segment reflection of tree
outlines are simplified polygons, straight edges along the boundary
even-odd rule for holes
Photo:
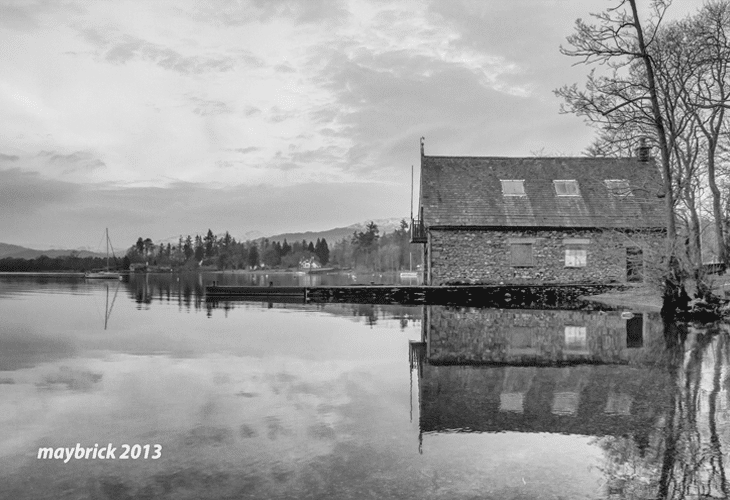
[[[197,273],[187,273],[143,274],[132,274],[126,284],[128,292],[135,302],[139,304],[151,305],[154,301],[161,303],[176,300],[182,310],[183,305],[188,311],[192,308],[199,310],[203,307],[204,297],[204,286],[201,275]]]
[[[724,378],[730,365],[730,344],[722,327],[713,326],[688,332],[685,326],[670,323],[665,330],[667,355],[665,368],[670,373],[673,384],[667,395],[664,416],[657,424],[646,450],[634,439],[609,437],[598,440],[599,446],[604,450],[606,461],[601,469],[605,474],[609,496],[617,495],[621,498],[659,498],[663,499],[728,498],[727,472],[725,468],[722,434],[718,428],[718,413],[723,414],[727,398],[724,388]]]
[[[637,445],[636,440],[626,437],[605,437],[598,440],[598,445],[604,450],[606,457],[606,463],[601,469],[607,479],[606,487],[610,498],[614,495],[618,494],[620,498],[653,498],[652,492],[656,490],[657,482],[657,470],[655,457],[649,455]]]
[[[723,459],[722,448],[717,429],[717,399],[720,394],[721,387],[722,365],[721,359],[728,360],[728,344],[726,336],[719,335],[716,344],[715,361],[712,390],[709,399],[709,427],[710,433],[711,467],[713,472],[713,476],[719,478],[719,488],[722,493],[724,498],[728,497],[727,479]]]

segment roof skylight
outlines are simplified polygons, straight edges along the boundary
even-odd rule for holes
[[[553,181],[556,193],[559,196],[580,196],[580,193],[578,183],[576,180],[555,180]]]
[[[504,196],[525,196],[526,194],[524,188],[524,180],[501,180],[502,190]]]

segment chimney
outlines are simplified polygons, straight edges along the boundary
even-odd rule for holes
[[[651,156],[651,146],[648,146],[644,137],[639,140],[639,145],[636,151],[639,162],[646,163],[650,160]]]

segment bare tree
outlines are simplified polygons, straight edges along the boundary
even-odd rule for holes
[[[667,251],[672,256],[677,233],[675,220],[669,145],[656,89],[654,63],[648,51],[671,0],[655,0],[652,4],[651,20],[648,25],[648,42],[637,12],[636,0],[617,0],[616,5],[601,13],[591,14],[598,24],[587,24],[580,19],[576,21],[575,33],[567,38],[570,48],[560,47],[563,54],[580,58],[582,64],[602,64],[608,71],[603,74],[596,73],[595,68],[588,77],[585,90],[579,90],[576,85],[562,87],[555,92],[567,102],[564,110],[586,117],[595,124],[617,127],[628,120],[649,122],[653,128],[659,145],[664,185],[666,218],[667,222]],[[637,80],[634,76],[636,71],[644,71],[643,80]]]
[[[702,285],[701,216],[703,186],[707,185],[711,194],[713,229],[721,262],[728,262],[725,237],[730,209],[730,194],[724,199],[721,188],[726,179],[718,178],[718,172],[727,174],[718,159],[729,154],[730,129],[726,111],[730,106],[730,1],[723,0],[707,4],[694,16],[670,23],[661,22],[672,0],[653,0],[645,27],[640,23],[636,0],[615,0],[615,5],[604,12],[593,15],[596,25],[577,20],[575,33],[568,38],[569,48],[561,47],[561,53],[580,58],[579,64],[594,65],[583,90],[576,85],[564,86],[554,92],[565,100],[562,111],[584,116],[601,131],[587,154],[606,156],[630,153],[640,137],[653,137],[660,154],[667,225],[667,278],[665,293],[671,298],[681,287],[681,279],[676,279],[677,217],[685,223],[687,230],[687,262],[695,277]],[[708,290],[700,285],[697,290],[704,295]]]
[[[723,138],[723,132],[728,126],[726,109],[730,108],[730,20],[730,4],[726,1],[706,4],[702,9],[687,25],[684,43],[696,47],[693,51],[697,56],[694,64],[696,68],[689,89],[687,107],[694,114],[698,126],[705,138],[706,150],[707,179],[712,196],[712,211],[719,260],[724,263],[728,262],[723,223],[722,196],[717,181],[717,161],[720,143]]]

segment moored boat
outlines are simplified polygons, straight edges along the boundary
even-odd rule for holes
[[[98,271],[92,271],[85,273],[84,277],[87,279],[122,279],[122,273],[114,271],[110,271],[109,266],[109,250],[111,245],[107,227],[106,232],[106,269]],[[113,247],[112,249],[112,255],[113,253]]]

